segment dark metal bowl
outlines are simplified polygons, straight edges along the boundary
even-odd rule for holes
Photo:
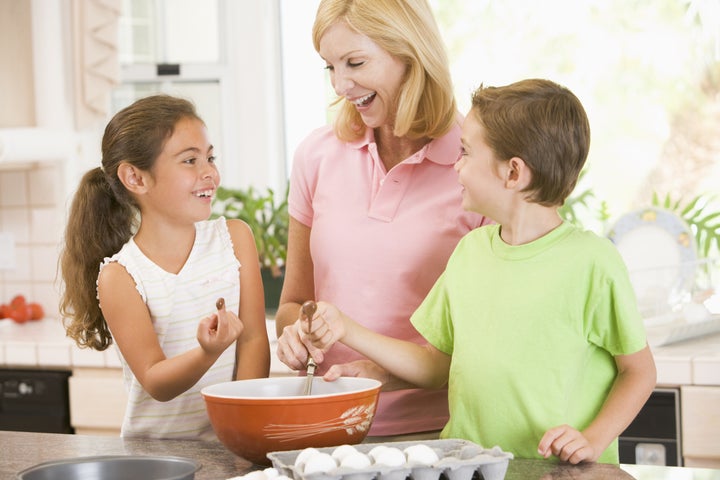
[[[20,480],[68,480],[72,479],[93,480],[119,480],[126,479],[159,480],[194,480],[195,472],[200,469],[200,464],[190,459],[170,456],[152,456],[123,455],[119,456],[104,456],[82,457],[45,462],[19,472],[16,478]]]

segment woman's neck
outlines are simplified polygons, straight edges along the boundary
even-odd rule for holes
[[[412,155],[430,142],[430,138],[411,139],[407,137],[398,137],[393,134],[393,127],[388,125],[374,129],[375,142],[377,146],[379,156],[385,167],[386,171],[390,171],[393,167]]]

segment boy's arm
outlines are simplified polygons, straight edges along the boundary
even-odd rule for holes
[[[312,321],[312,333],[309,338],[317,348],[339,341],[376,363],[390,374],[400,379],[422,388],[440,388],[447,383],[451,357],[429,344],[420,345],[379,334],[359,324],[330,304],[319,301],[317,312]],[[307,321],[302,327],[307,328]]]
[[[609,444],[623,432],[636,416],[649,397],[656,384],[656,370],[654,360],[648,345],[644,349],[633,354],[614,356],[618,372],[610,392],[597,416],[582,433],[584,439],[573,439],[573,428],[566,426],[557,427],[546,432],[539,445],[538,452],[547,457],[551,454],[571,463],[578,463],[582,461],[596,461]]]

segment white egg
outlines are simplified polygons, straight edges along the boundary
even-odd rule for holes
[[[266,475],[263,471],[257,470],[253,471],[246,474],[242,477],[245,480],[268,480]]]
[[[379,454],[390,447],[383,445],[379,445],[375,447],[374,447],[368,452],[368,456],[375,462]]]
[[[439,460],[439,458],[435,450],[424,444],[417,444],[406,448],[404,452],[407,457],[408,463],[411,463],[423,465],[431,465]]]
[[[406,462],[406,458],[404,453],[400,449],[393,447],[387,447],[386,449],[381,451],[375,458],[375,464],[388,466],[393,467],[398,467],[404,465]]]
[[[315,455],[320,452],[316,448],[310,447],[301,451],[296,458],[294,465],[297,467],[303,464],[311,457]]]
[[[309,458],[305,461],[304,472],[305,475],[316,473],[326,473],[333,469],[337,468],[337,464],[330,454],[322,452],[319,452]]]
[[[346,444],[338,446],[334,449],[331,455],[337,462],[341,463],[343,459],[347,456],[351,454],[358,453],[357,449],[351,445]]]
[[[279,471],[274,468],[271,467],[264,469],[263,472],[269,480],[277,477],[279,476]]]
[[[369,457],[361,452],[355,451],[354,453],[350,453],[346,455],[341,461],[340,466],[350,468],[356,469],[360,469],[368,467],[371,465],[371,461]]]

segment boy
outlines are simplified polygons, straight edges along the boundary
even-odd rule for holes
[[[418,345],[382,336],[362,328],[332,306],[320,301],[308,340],[313,341],[312,356],[322,362],[322,350],[337,340],[367,356],[398,378],[423,387],[439,387],[448,384],[451,417],[441,436],[445,438],[463,438],[488,446],[498,445],[522,458],[556,458],[574,464],[587,461],[618,463],[617,437],[635,417],[656,384],[655,367],[625,265],[611,241],[562,221],[557,211],[574,188],[589,151],[590,125],[581,103],[568,89],[547,80],[528,79],[503,87],[480,87],[473,95],[472,108],[463,124],[462,155],[456,166],[463,192],[463,207],[494,219],[499,223],[473,230],[459,242],[444,272],[410,321],[429,343]],[[338,365],[324,375],[329,381],[348,371]]]

